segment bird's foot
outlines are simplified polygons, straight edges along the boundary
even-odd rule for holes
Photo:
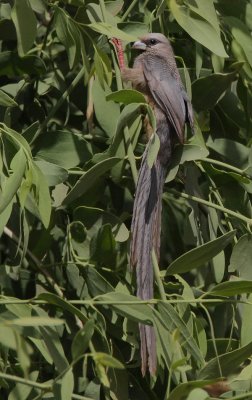
[[[121,40],[116,38],[112,38],[111,41],[114,46],[115,47],[118,59],[119,66],[121,70],[125,68],[125,63],[123,49],[122,42]]]

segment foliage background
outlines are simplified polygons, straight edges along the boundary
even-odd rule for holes
[[[99,1],[93,3],[82,0],[47,1],[43,0],[2,0],[0,6],[0,135],[0,214],[1,251],[0,362],[0,397],[8,399],[139,399],[200,400],[219,396],[206,386],[224,376],[229,381],[223,398],[248,399],[252,397],[252,309],[251,305],[252,279],[251,195],[252,159],[251,145],[252,77],[252,1],[236,0]],[[195,110],[196,134],[175,150],[173,164],[168,176],[163,199],[162,256],[152,306],[135,298],[135,279],[128,267],[128,239],[138,165],[145,143],[142,134],[142,115],[148,108],[140,94],[127,88],[122,91],[122,84],[113,47],[108,39],[114,36],[123,39],[128,63],[134,55],[127,44],[148,31],[163,32],[171,40],[183,80]],[[156,377],[142,377],[140,369],[138,322],[155,325],[159,366]],[[150,154],[155,157],[155,145]]]

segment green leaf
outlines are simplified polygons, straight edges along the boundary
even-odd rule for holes
[[[119,369],[123,369],[125,368],[122,363],[109,354],[100,352],[95,352],[97,353],[92,353],[92,358],[93,356],[94,361],[99,363],[106,367],[109,367]]]
[[[109,39],[115,37],[122,40],[127,42],[131,42],[137,40],[137,36],[132,35],[125,33],[121,30],[113,26],[108,23],[102,22],[95,22],[88,25],[87,26],[91,29],[101,34],[107,35]]]
[[[213,287],[208,293],[215,296],[234,296],[239,295],[245,293],[252,293],[252,281],[244,280],[234,280],[236,281],[231,281],[223,282]]]
[[[159,138],[157,134],[153,134],[148,144],[148,148],[147,161],[149,168],[151,169],[156,160],[160,147],[160,142]]]
[[[121,242],[125,242],[129,237],[129,232],[124,223],[115,215],[104,210],[97,208],[81,206],[74,210],[74,221],[82,221],[86,228],[94,230],[96,233],[101,226],[109,223],[112,227],[112,231],[114,235],[116,241]]]
[[[202,110],[206,110],[214,107],[216,103],[217,103],[228,88],[230,88],[232,82],[237,79],[237,72],[232,72],[227,74],[221,73],[212,74],[208,76],[200,78],[193,82],[192,87],[192,101],[194,108],[198,111]]]
[[[30,394],[33,389],[33,387],[31,386],[25,385],[21,383],[16,383],[15,387],[11,391],[8,397],[8,400],[27,399],[28,399]],[[33,371],[29,374],[29,380],[32,381],[36,382],[39,374],[39,371],[35,371],[37,370]]]
[[[209,399],[209,395],[208,392],[200,388],[196,388],[192,390],[187,397],[186,400],[205,400]]]
[[[218,106],[220,106],[224,113],[232,123],[238,126],[239,127],[246,129],[246,115],[241,107],[239,99],[233,92],[228,90],[219,102]]]
[[[213,53],[211,59],[212,59],[212,63],[213,67],[215,73],[222,73],[223,71],[225,60],[224,58],[220,57]]]
[[[112,70],[111,63],[110,59],[106,53],[101,51],[102,50],[96,47],[95,46],[95,50],[94,61],[96,73],[99,79],[99,81],[103,89],[105,88],[104,85],[105,81],[108,87],[112,86],[111,85],[112,79]]]
[[[74,387],[74,377],[72,368],[69,368],[66,373],[62,376],[62,378],[58,380],[54,380],[53,387],[53,392],[56,400],[71,400],[72,398],[73,391]]]
[[[118,18],[113,17],[116,13],[114,9],[111,13],[110,8],[113,9],[114,6],[117,10],[121,8],[121,5],[116,2],[112,1],[114,2],[105,2],[105,9],[102,10],[100,4],[97,4],[88,2],[86,5],[88,18],[91,23],[101,22],[104,20],[110,25],[116,27],[118,19]],[[86,17],[85,20],[86,22]]]
[[[221,376],[225,376],[225,377],[229,375],[233,372],[245,361],[251,356],[252,352],[252,341],[249,344],[231,352],[221,355],[211,360],[203,367],[199,373],[199,379],[212,379],[217,378]],[[220,370],[221,367],[221,372]]]
[[[27,142],[29,143],[33,140],[34,136],[36,133],[39,127],[39,122],[37,121],[36,121],[29,126],[27,127],[26,128],[22,133],[22,135]]]
[[[68,169],[75,167],[82,162],[86,162],[90,159],[92,155],[88,143],[84,139],[79,136],[67,131],[58,131],[54,132],[51,132],[47,134],[43,134],[40,139],[36,142],[35,155],[40,160],[44,160],[53,164],[58,165],[63,168]],[[64,157],[61,156],[64,154]]]
[[[117,157],[112,157],[100,162],[96,164],[87,171],[83,175],[76,184],[73,188],[67,195],[63,202],[66,205],[70,203],[82,195],[95,184],[98,178],[103,175],[108,171],[121,160]]]
[[[32,167],[28,169],[26,169],[25,174],[25,179],[23,179],[18,195],[21,208],[24,209],[26,204],[28,204],[26,202],[28,198],[28,196],[32,188],[34,175]]]
[[[65,355],[64,352],[59,336],[55,328],[51,327],[40,327],[41,334],[43,338],[48,351],[52,358],[54,363],[57,370],[61,373],[65,371],[65,369],[69,367],[69,364]]]
[[[74,387],[74,377],[72,368],[70,368],[63,376],[61,382],[61,390],[62,400],[71,400],[72,398],[73,391]]]
[[[213,0],[203,0],[192,3],[197,6],[192,6],[190,3],[182,4],[176,0],[170,0],[168,4],[175,18],[180,26],[195,40],[203,45],[214,53],[222,57],[228,57],[221,39],[216,14],[213,3]]]
[[[207,145],[217,153],[224,157],[227,161],[236,166],[242,169],[247,167],[250,150],[247,146],[234,140],[223,138],[215,138],[214,141],[210,139],[208,140]]]
[[[252,301],[252,293],[248,295],[247,300],[248,304],[240,304],[239,306],[240,310],[241,326],[241,338],[240,342],[241,346],[242,346],[246,345],[252,342],[252,309],[251,305]]]
[[[17,348],[17,342],[16,337],[17,333],[14,329],[14,327],[11,327],[1,324],[0,325],[1,343],[3,346],[11,349],[16,350]]]
[[[128,89],[124,89],[112,93],[106,96],[106,100],[108,101],[112,101],[125,104],[136,103],[145,103],[146,100],[145,99],[144,95],[136,90]]]
[[[43,0],[34,0],[30,1],[32,9],[37,13],[42,14],[46,11],[46,5]]]
[[[231,32],[233,36],[242,48],[246,57],[246,58],[252,68],[252,60],[251,39],[251,35],[249,30],[245,24],[239,19],[231,16],[227,17],[224,17],[224,21],[229,25]]]
[[[2,90],[0,88],[0,106],[9,107],[15,107],[19,105],[15,102],[15,100],[13,99]]]
[[[14,203],[15,198],[13,197],[12,199],[1,213],[0,224],[0,237],[1,237],[5,227],[7,224],[12,212],[12,208]],[[1,191],[0,189],[0,193],[1,195]],[[0,206],[1,208],[1,204]],[[2,197],[1,198],[2,200]]]
[[[1,192],[0,214],[7,208],[16,194],[20,186],[25,172],[27,161],[25,154],[21,147],[12,160],[11,165],[12,173],[3,183],[1,188],[2,194]]]
[[[11,16],[16,29],[18,44],[17,43],[18,52],[20,56],[24,56],[30,49],[35,41],[37,29],[37,21],[33,11],[28,0],[16,0],[12,9]]]
[[[30,345],[26,342],[22,336],[18,335],[16,335],[17,347],[17,356],[20,363],[21,368],[24,375],[26,378],[28,375],[31,364],[30,353],[31,355],[31,349]]]
[[[56,306],[68,312],[73,315],[76,315],[82,322],[86,323],[87,319],[83,313],[77,308],[76,307],[65,300],[52,293],[41,293],[38,297],[38,298]]]
[[[114,156],[115,155],[121,155],[119,156],[125,155],[124,132],[124,128],[130,126],[131,123],[139,116],[140,110],[142,103],[130,103],[124,107],[121,113],[117,122],[116,131],[111,145],[109,149],[109,153]]]
[[[116,251],[115,250],[115,241],[112,233],[111,224],[105,224],[99,229],[96,236],[93,236],[90,247],[90,260],[94,261],[100,265],[104,265],[111,266],[115,264]]]
[[[158,309],[162,319],[161,323],[168,329],[171,334],[176,329],[177,329],[181,338],[181,346],[185,347],[195,360],[200,365],[204,364],[204,360],[199,348],[195,340],[192,336],[187,326],[178,313],[172,305],[166,303],[160,302],[158,305]]]
[[[113,1],[104,3],[107,11],[114,16],[118,14],[121,10],[124,4],[123,0],[115,0]]]
[[[17,52],[11,51],[5,51],[0,53],[0,66],[1,74],[9,77],[10,78],[15,78],[19,77],[23,78],[24,74],[34,75],[36,76],[40,76],[45,73],[46,69],[45,63],[42,59],[37,56],[33,55],[29,55],[22,57],[19,56]]]
[[[129,21],[125,22],[119,22],[117,27],[125,33],[130,35],[130,36],[134,35],[137,38],[145,35],[149,32],[149,28],[147,24],[145,23],[132,21]]]
[[[107,293],[103,295],[99,296],[99,300],[108,302],[109,306],[116,312],[121,315],[131,319],[138,322],[144,323],[150,325],[152,324],[152,314],[151,307],[145,304],[133,304],[140,301],[140,299],[134,296],[123,293],[115,292],[110,292],[112,293]],[[129,304],[115,304],[121,302],[129,302]]]
[[[88,288],[88,291],[92,297],[94,297],[100,295],[104,293],[110,292],[114,290],[113,286],[94,268],[92,267],[85,267],[84,276],[86,284]]]
[[[89,345],[89,343],[94,333],[95,328],[95,324],[94,320],[91,319],[87,321],[82,329],[78,331],[74,338],[72,342],[71,349],[72,356],[73,360],[77,360],[80,356],[84,355]]]
[[[54,20],[54,24],[58,38],[62,42],[66,49],[68,57],[70,70],[79,61],[80,55],[80,49],[79,42],[80,38],[78,30],[74,22],[70,18],[67,13],[60,8],[56,6],[55,9]]]
[[[203,61],[203,51],[202,46],[198,43],[196,41],[195,45],[196,49],[196,60],[195,64],[196,74],[197,79],[199,78],[202,67]]]
[[[181,400],[185,398],[193,389],[198,388],[203,388],[203,387],[212,383],[217,382],[214,380],[198,380],[196,381],[192,381],[184,383],[182,383],[175,388],[171,393],[168,398],[168,400]],[[195,400],[198,400],[198,397],[194,397]],[[209,397],[205,397],[206,399]],[[203,398],[199,398],[200,400]]]
[[[218,176],[216,175],[231,177],[236,180],[236,181],[244,184],[245,185],[249,185],[250,183],[250,178],[249,180],[246,176],[242,176],[242,175],[235,172],[233,172],[222,170],[208,163],[203,163],[204,165],[205,170],[212,176]]]
[[[42,222],[46,229],[49,226],[51,214],[51,199],[49,190],[48,185],[45,178],[43,174],[39,168],[34,162],[32,167],[34,179],[33,182],[35,184],[36,188],[36,197],[35,199],[41,219]]]
[[[45,345],[49,353],[52,358],[56,368],[59,373],[65,373],[65,370],[69,368],[69,364],[67,359],[64,353],[64,351],[59,335],[58,331],[56,327],[48,326],[41,326],[37,329],[39,329],[40,333],[43,338]],[[36,307],[34,310],[37,315],[41,317],[48,317],[47,312],[40,308]]]
[[[168,171],[168,176],[167,174],[166,183],[174,179],[178,171],[179,165],[183,164],[188,161],[199,160],[206,158],[210,154],[206,146],[201,132],[199,127],[196,123],[194,128],[195,133],[193,137],[186,143],[182,146],[176,146],[173,152],[172,158],[171,165]]]
[[[92,86],[92,93],[94,102],[94,106],[96,117],[99,123],[102,128],[107,133],[108,137],[113,137],[115,133],[117,122],[119,118],[120,114],[120,105],[110,102],[106,101],[107,96],[110,95],[111,91],[105,83],[103,84],[104,90],[98,79],[95,79]]]
[[[59,184],[66,181],[68,174],[67,170],[55,164],[42,160],[37,160],[39,161],[35,161],[35,163],[39,168],[45,177],[48,185],[49,187],[58,185]]]
[[[214,257],[228,245],[233,239],[236,233],[235,229],[234,231],[229,232],[214,240],[208,242],[198,247],[187,252],[181,256],[171,263],[169,267],[167,268],[166,275],[170,275],[184,273],[196,268],[202,267],[206,263],[210,261]]]
[[[234,246],[230,261],[229,270],[231,272],[237,271],[241,279],[245,279],[252,280],[251,262],[252,258],[252,234],[244,234],[238,241]]]
[[[209,152],[206,147],[205,147],[195,144],[187,143],[189,144],[184,144],[183,149],[182,155],[180,160],[180,164],[182,164],[186,162],[196,160],[200,160],[205,158],[208,156]]]
[[[53,360],[46,347],[43,339],[39,339],[34,337],[29,336],[29,339],[34,345],[39,352],[44,358],[47,363],[51,365],[53,364]]]
[[[24,152],[28,158],[31,158],[31,150],[29,145],[27,141],[17,132],[3,124],[0,124],[1,128],[0,127],[0,132],[2,132],[8,140],[12,142],[14,146],[17,150],[20,150],[22,147]]]
[[[110,385],[106,369],[105,368],[102,364],[97,361],[95,367],[98,378],[101,383],[105,388],[109,388],[110,386]]]
[[[55,326],[64,324],[65,322],[64,320],[55,318],[37,317],[23,317],[25,318],[20,318],[9,320],[6,324],[6,325],[23,326],[49,326]]]
[[[17,317],[30,317],[31,315],[32,309],[29,305],[25,304],[10,304],[6,305],[6,307],[9,311]]]

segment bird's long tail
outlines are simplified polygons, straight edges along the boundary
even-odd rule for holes
[[[136,266],[137,284],[137,296],[144,300],[153,298],[153,279],[152,250],[154,250],[158,260],[159,258],[162,200],[162,193],[167,171],[167,163],[163,161],[159,154],[152,168],[150,169],[147,162],[148,147],[147,145],[142,161],[139,173],[135,198],[131,231],[132,235],[130,253],[131,266]],[[145,375],[147,367],[152,375],[156,370],[156,344],[154,327],[140,324],[141,355],[142,361],[142,374]]]

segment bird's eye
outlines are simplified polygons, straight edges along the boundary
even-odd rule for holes
[[[157,40],[155,39],[150,39],[150,44],[153,45],[157,44]]]

